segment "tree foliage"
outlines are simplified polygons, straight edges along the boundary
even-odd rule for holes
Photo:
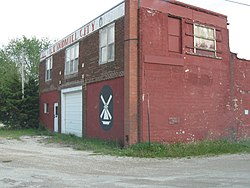
[[[31,77],[37,79],[38,79],[39,71],[40,54],[43,50],[47,48],[50,42],[46,39],[39,40],[35,38],[34,37],[30,39],[23,36],[22,38],[14,39],[10,41],[8,45],[4,47],[4,51],[6,58],[13,62],[15,62],[17,67],[20,72],[22,64],[23,63],[24,64],[25,76],[25,78]]]
[[[41,51],[48,47],[49,41],[46,39],[39,40],[33,37],[34,38],[29,39],[23,36],[22,38],[11,40],[8,45],[4,46],[0,49],[0,117],[0,121],[6,125],[13,128],[28,128],[33,127],[33,128],[38,126],[39,106],[39,90],[38,81],[39,71],[40,55]],[[22,65],[24,68],[24,97],[22,94],[22,88],[21,71]]]

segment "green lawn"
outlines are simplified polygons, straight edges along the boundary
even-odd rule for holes
[[[24,135],[31,136],[41,135],[50,136],[45,142],[52,143],[59,143],[65,145],[69,145],[78,150],[87,150],[92,151],[96,154],[106,154],[118,156],[144,157],[151,158],[171,158],[182,157],[205,156],[209,156],[225,154],[250,153],[250,140],[240,141],[219,140],[217,141],[204,141],[192,143],[185,143],[165,144],[151,143],[151,145],[144,143],[133,145],[127,148],[121,148],[118,143],[98,140],[99,139],[94,139],[80,138],[73,135],[54,134],[47,131],[30,129],[24,130],[10,130],[0,129],[0,138],[17,139]]]
[[[0,128],[0,137],[4,138],[13,139],[18,139],[22,136],[30,136],[43,135],[47,134],[47,131],[41,131],[34,129],[25,129],[15,130]]]

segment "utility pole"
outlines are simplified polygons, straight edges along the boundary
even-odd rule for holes
[[[24,52],[22,51],[20,55],[22,56],[18,58],[19,62],[21,61],[21,76],[22,90],[22,99],[24,99],[24,87],[25,77],[24,68],[25,70],[24,65]]]
[[[21,64],[22,62],[21,67],[21,75],[22,89],[22,99],[24,99],[24,62],[22,59],[22,61]]]

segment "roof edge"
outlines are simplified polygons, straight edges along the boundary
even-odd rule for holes
[[[223,17],[223,18],[227,18],[227,16],[223,14],[209,10],[203,8],[188,4],[175,0],[160,0],[162,1],[170,3],[176,5],[181,6],[183,7],[192,9],[198,11],[209,14],[216,16]]]

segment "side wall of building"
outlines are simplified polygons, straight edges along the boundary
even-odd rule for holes
[[[140,133],[142,142],[148,140],[149,130],[152,141],[169,142],[185,142],[204,139],[228,137],[231,135],[230,128],[235,122],[230,109],[229,70],[229,46],[227,24],[227,20],[225,16],[193,7],[184,6],[174,3],[155,0],[153,1],[144,0],[141,4],[140,15],[140,29],[141,53],[140,60],[141,92],[141,122]],[[215,28],[216,34],[216,56],[209,54],[212,52],[197,53],[194,49],[194,25],[195,23]]]
[[[232,110],[235,114],[235,119],[237,123],[236,126],[231,127],[230,131],[232,132],[232,136],[236,138],[249,138],[250,134],[250,85],[249,87],[250,79],[250,61],[248,60],[249,61],[242,59],[237,58],[237,55],[232,53],[231,56],[230,62],[231,70],[230,74],[232,75],[231,90],[231,106]]]

